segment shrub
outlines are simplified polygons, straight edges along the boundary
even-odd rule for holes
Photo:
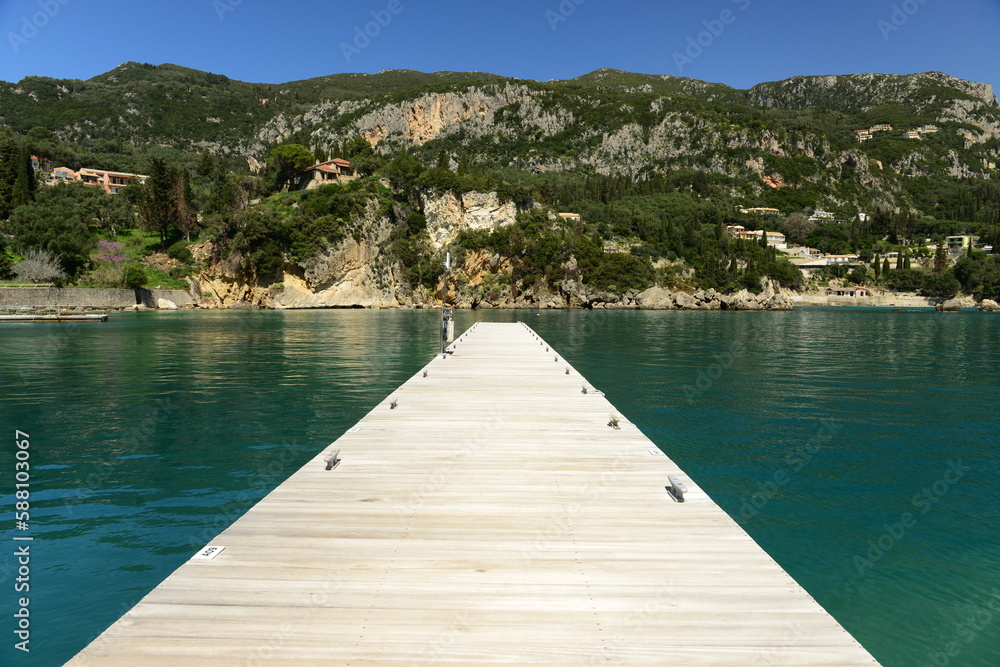
[[[178,261],[185,263],[191,263],[194,259],[192,254],[189,249],[189,244],[185,241],[182,240],[175,243],[168,247],[166,254],[170,257]]]
[[[18,280],[36,283],[58,281],[66,278],[67,274],[63,270],[58,259],[53,254],[43,250],[30,250],[25,253],[24,258],[13,267],[13,271]]]
[[[122,269],[122,285],[126,288],[139,289],[145,286],[147,279],[147,275],[143,266],[137,263],[128,263]]]

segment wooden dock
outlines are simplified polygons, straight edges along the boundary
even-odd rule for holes
[[[301,469],[210,543],[225,548],[212,559],[186,562],[68,664],[73,666],[280,665],[479,664],[801,666],[878,665],[873,658],[696,485],[622,415],[617,430],[608,424],[615,407],[526,325],[480,323],[462,335],[446,359],[439,355],[327,449]],[[678,475],[688,490],[680,503],[668,490],[670,474]],[[340,462],[328,471],[325,459],[338,448]]]

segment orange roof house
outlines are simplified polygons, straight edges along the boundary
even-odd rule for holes
[[[311,166],[301,173],[298,180],[298,189],[314,189],[323,185],[339,182],[347,182],[357,177],[349,161],[341,159],[334,159]]]

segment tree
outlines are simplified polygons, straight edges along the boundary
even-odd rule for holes
[[[26,146],[22,146],[14,166],[14,179],[12,184],[11,203],[12,210],[16,207],[33,201],[36,184],[30,153]]]
[[[908,270],[911,268],[910,261],[910,256],[909,251],[904,250],[903,255],[903,268]]]
[[[92,194],[89,187],[81,184],[65,184],[58,186],[42,188],[32,203],[19,206],[11,215],[8,226],[15,239],[16,247],[46,251],[60,259],[64,269],[72,276],[89,263],[89,255],[94,246],[88,223],[89,216],[87,201]]]
[[[195,172],[200,176],[207,178],[211,176],[215,168],[214,160],[211,154],[207,151],[202,154]]]
[[[183,170],[172,172],[173,184],[170,191],[169,200],[170,209],[177,228],[190,242],[191,234],[197,231],[197,215],[194,204],[194,199],[187,173]]]
[[[232,174],[225,174],[218,172],[204,209],[205,214],[219,214],[227,216],[237,213],[247,207],[251,198],[250,193],[254,188],[253,177],[242,177]]]
[[[370,155],[374,153],[372,145],[364,136],[358,135],[344,144],[341,148],[341,157],[349,160],[362,155]]]
[[[21,152],[17,141],[10,139],[0,145],[0,219],[7,219],[14,209],[13,200],[14,185],[18,175],[17,164]]]
[[[273,176],[273,186],[275,190],[285,190],[292,184],[300,173],[314,164],[314,157],[306,147],[300,144],[283,144],[273,148],[268,164],[268,170]]]
[[[934,261],[934,273],[943,274],[948,268],[949,260],[946,241],[943,236],[938,238]]]
[[[883,260],[883,262],[881,274],[883,278],[886,278],[890,272],[890,263],[888,257]]]
[[[948,273],[931,275],[927,277],[926,281],[921,291],[925,295],[933,297],[952,298],[960,291],[961,285],[952,273]]]
[[[443,149],[439,152],[436,167],[440,169],[449,170],[450,172],[450,164],[451,160],[448,154],[447,150]]]
[[[806,216],[800,213],[792,213],[783,222],[782,229],[788,242],[799,245],[806,245],[808,238],[816,231],[816,224]]]
[[[138,205],[140,226],[144,229],[158,233],[162,247],[167,237],[172,220],[171,194],[174,184],[172,175],[163,160],[154,157],[150,163],[149,177],[144,185],[140,186],[134,185],[129,188],[141,187]]]
[[[13,263],[7,251],[6,242],[2,234],[0,234],[0,279],[6,279],[11,275]]]
[[[995,255],[989,256],[982,253],[978,253],[973,257],[964,257],[955,265],[954,274],[966,293],[974,294],[978,298],[1000,298],[1000,256]]]
[[[18,280],[36,283],[41,282],[50,282],[64,279],[68,276],[63,270],[57,258],[49,251],[34,249],[26,251],[22,260],[14,265],[13,271]]]
[[[900,270],[904,268],[903,264],[903,260],[905,252],[904,250],[899,250],[897,253],[896,264],[895,269]]]
[[[142,288],[148,280],[147,275],[143,266],[134,262],[125,265],[122,269],[122,283],[123,287],[137,290]]]
[[[873,266],[876,280],[879,280],[882,274],[882,266],[880,260],[879,254],[877,252],[874,257]]]

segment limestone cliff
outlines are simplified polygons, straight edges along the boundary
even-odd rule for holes
[[[394,225],[387,215],[380,213],[373,199],[352,226],[354,232],[345,236],[341,241],[300,262],[286,264],[279,279],[263,280],[245,271],[241,257],[235,255],[219,261],[211,244],[192,247],[195,258],[207,266],[192,284],[193,291],[200,294],[199,305],[210,308],[257,307],[278,309],[343,307],[392,308],[412,303],[412,293],[398,263],[387,260],[385,246]]]
[[[421,196],[432,245],[435,250],[440,250],[454,241],[462,230],[490,230],[515,223],[517,210],[513,202],[504,202],[499,199],[496,192],[483,193],[475,192],[464,193],[460,196],[450,192],[442,193],[425,192]]]

